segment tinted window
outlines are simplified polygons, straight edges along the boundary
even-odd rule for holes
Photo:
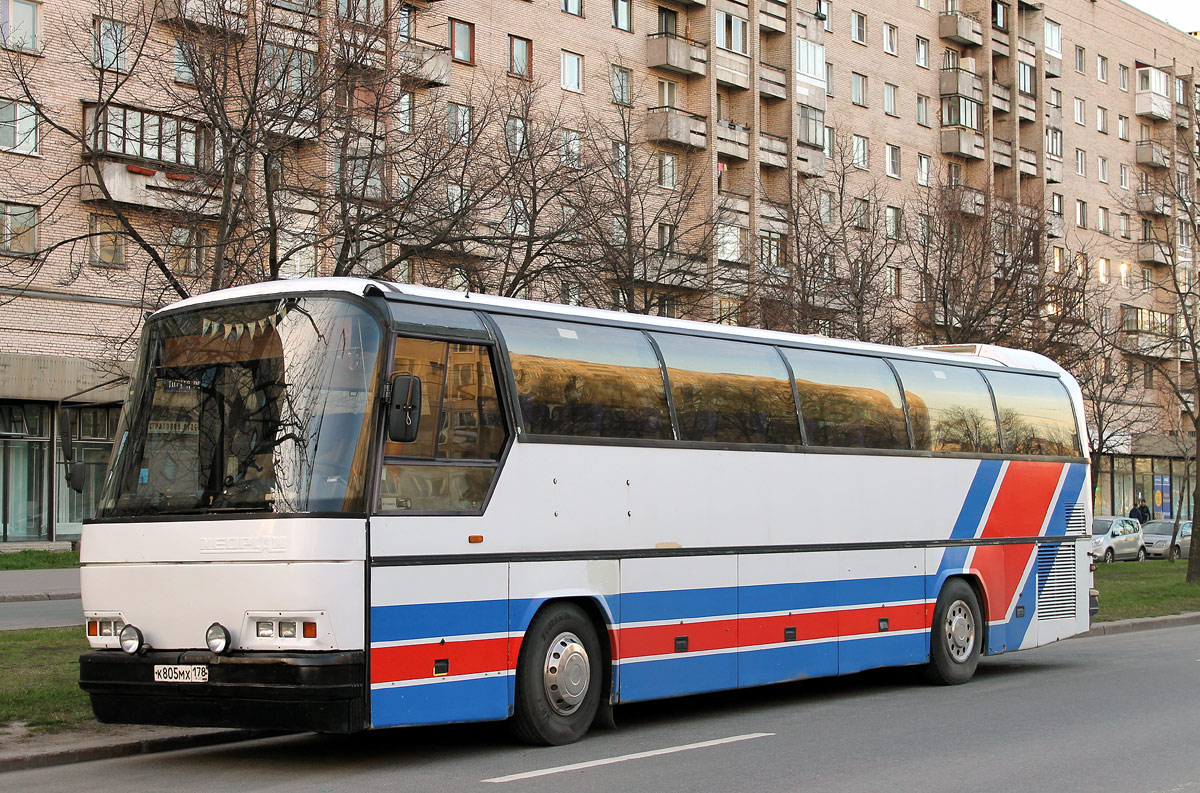
[[[879,359],[821,351],[785,349],[784,353],[793,369],[801,405],[801,413],[810,444],[820,446],[895,449],[908,448],[908,438],[900,392],[894,375],[885,362]]]
[[[658,361],[648,340],[641,332],[559,321],[496,315],[510,354],[524,426],[528,433],[594,437],[668,439],[672,437],[665,387]]]
[[[994,392],[1005,449],[1010,453],[1036,455],[1079,455],[1079,444],[1074,417],[1067,392],[1058,379],[1005,372],[987,372],[985,376],[991,385]]]
[[[973,369],[946,365],[896,360],[895,364],[904,385],[916,448],[935,451],[991,453],[1000,451],[995,413],[988,390],[979,372]]]
[[[799,444],[800,436],[791,385],[785,365],[773,347],[731,341],[698,338],[668,334],[655,334],[666,365],[682,440],[748,443]]]

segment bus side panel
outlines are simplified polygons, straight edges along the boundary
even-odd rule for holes
[[[923,549],[894,549],[844,552],[841,556],[845,578],[840,585],[839,603],[842,607],[838,653],[838,673],[845,674],[875,667],[921,663],[928,659],[928,625],[926,621],[925,582],[925,562]]]
[[[644,558],[626,559],[621,561],[620,700],[625,702],[735,688],[737,684],[737,556]]]
[[[375,727],[504,719],[509,715],[509,678],[516,654],[510,651],[508,616],[508,563],[469,565],[375,567],[372,571],[370,639],[371,724]]]
[[[829,580],[839,572],[838,552],[744,555],[738,558],[739,601],[738,634],[739,638],[738,685],[744,687],[804,678],[837,674],[837,644],[840,612],[835,608],[837,582]]]

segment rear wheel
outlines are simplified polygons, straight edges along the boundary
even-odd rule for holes
[[[579,740],[588,730],[598,709],[601,683],[602,655],[595,628],[582,609],[572,603],[554,603],[543,608],[534,618],[526,632],[519,655],[516,679],[515,711],[511,724],[514,734],[524,742],[542,745],[561,745]]]
[[[1105,551],[1103,559],[1104,563],[1113,563],[1115,560],[1115,556],[1112,548],[1110,547]]]
[[[1170,561],[1175,561],[1179,559],[1180,555],[1180,550],[1179,546],[1174,546],[1171,550],[1169,556]]]
[[[926,669],[926,675],[933,682],[946,685],[955,685],[967,682],[975,673],[981,652],[982,622],[978,600],[972,587],[961,579],[951,579],[944,586],[935,605],[931,634],[930,661]]]
[[[1137,561],[1141,562],[1145,560],[1146,556],[1146,551],[1144,547],[1139,547],[1137,557]]]

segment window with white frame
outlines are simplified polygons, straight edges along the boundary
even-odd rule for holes
[[[1063,137],[1062,130],[1051,127],[1046,127],[1046,156],[1051,159],[1061,162],[1063,154]]]
[[[1103,134],[1108,134],[1109,130],[1108,123],[1108,112],[1106,108],[1098,106],[1096,109],[1096,117],[1097,131]]]
[[[901,151],[900,146],[891,144],[886,144],[885,148],[886,156],[886,176],[899,179],[901,176]]]
[[[1098,207],[1097,224],[1097,232],[1104,234],[1110,234],[1110,229],[1109,225],[1110,221],[1110,216],[1108,208],[1104,207]]]
[[[835,197],[833,192],[826,190],[821,190],[818,194],[818,203],[819,215],[822,222],[829,223],[833,223]]]
[[[672,189],[676,186],[676,154],[665,152],[658,153],[658,185],[663,188]]]
[[[884,108],[885,114],[892,116],[898,116],[898,91],[899,89],[897,85],[885,83],[884,90]]]
[[[1086,74],[1086,55],[1085,50],[1082,46],[1076,45],[1074,52],[1075,56],[1074,59],[1075,65],[1074,67],[1076,72],[1082,74]]]
[[[857,11],[851,11],[851,37],[854,42],[865,45],[867,42],[867,15]]]
[[[1081,149],[1076,149],[1075,155],[1076,163],[1076,171],[1077,175],[1084,176],[1086,177],[1087,173],[1086,164],[1086,151]]]
[[[561,133],[561,161],[564,166],[571,169],[578,169],[582,167],[581,153],[582,139],[580,131],[563,129]]]
[[[868,80],[867,76],[857,73],[852,73],[852,103],[856,105],[866,107],[868,103],[867,97],[868,85]]]
[[[930,97],[918,94],[916,98],[916,120],[919,125],[927,127],[930,126],[929,115]]]
[[[868,199],[860,198],[854,198],[852,206],[852,222],[855,228],[863,230],[869,229],[871,224],[870,209],[870,203]]]
[[[38,207],[0,201],[0,254],[21,256],[34,254],[37,249],[37,225]]]
[[[472,106],[456,103],[447,103],[447,133],[449,141],[456,145],[470,145],[472,138]]]
[[[1100,182],[1104,183],[1108,183],[1108,158],[1101,156],[1097,156],[1097,177]]]
[[[817,0],[817,11],[823,18],[823,29],[827,32],[832,32],[832,17],[831,4],[830,0]]]
[[[1108,83],[1108,60],[1105,56],[1097,55],[1097,79],[1101,82]]]
[[[1076,97],[1074,100],[1074,122],[1078,125],[1086,125],[1086,118],[1085,101],[1081,98]]]
[[[1125,141],[1129,141],[1129,120],[1128,116],[1122,115],[1118,115],[1118,138]]]
[[[722,10],[716,10],[716,22],[717,31],[716,47],[742,54],[748,54],[748,23],[746,19]]]
[[[625,141],[613,140],[611,143],[611,169],[614,176],[621,179],[627,178],[629,174],[629,146]]]
[[[824,83],[826,79],[826,66],[824,45],[811,42],[805,39],[798,39],[797,44],[797,67],[799,75],[817,83]]]
[[[1119,82],[1119,86],[1122,91],[1129,91],[1129,67],[1123,63],[1118,66]]]
[[[1061,45],[1061,28],[1060,24],[1049,19],[1045,19],[1044,24],[1044,47],[1047,53],[1055,57],[1062,58]]]
[[[893,297],[899,297],[901,288],[901,268],[897,266],[887,266],[887,290],[889,295]]]
[[[678,107],[679,83],[676,81],[659,78],[658,83],[658,106],[662,107],[673,108]]]
[[[852,162],[855,167],[862,170],[869,170],[869,138],[858,135],[852,135]]]
[[[1076,199],[1076,206],[1075,223],[1078,228],[1085,229],[1088,227],[1088,207],[1085,201]]]
[[[929,40],[920,36],[916,36],[915,60],[915,64],[923,68],[929,68],[929,48],[930,44]]]
[[[742,258],[742,229],[732,224],[718,223],[716,229],[717,255],[719,260],[739,262]]]
[[[1061,217],[1064,212],[1064,196],[1060,193],[1052,193],[1051,200],[1050,212],[1055,215]]]
[[[33,154],[39,152],[39,124],[34,106],[10,100],[0,99],[0,150],[12,151],[27,154]]]
[[[582,16],[582,0],[560,0],[561,4],[560,7],[562,12],[578,16]]]
[[[827,159],[832,158],[835,138],[833,128],[827,125],[824,127],[823,146],[823,153]]]
[[[886,234],[889,239],[896,240],[900,239],[902,235],[902,221],[901,208],[897,206],[885,206],[885,226]]]
[[[1131,239],[1131,216],[1126,213],[1121,213],[1119,220],[1119,227],[1121,236],[1125,239]]]
[[[560,52],[561,86],[564,90],[581,93],[583,89],[583,56],[565,50]]]
[[[917,167],[917,183],[922,186],[929,186],[931,177],[931,159],[930,155],[922,154],[918,154]]]
[[[125,266],[124,235],[121,225],[114,216],[91,214],[89,218],[89,261],[93,266],[104,267],[121,267]]]
[[[626,106],[631,105],[632,71],[624,67],[613,65],[610,70],[610,85],[613,103]]]
[[[1110,279],[1110,263],[1108,258],[1100,257],[1098,261],[1097,273],[1098,279],[1101,283],[1108,283]]]
[[[883,26],[883,48],[885,53],[895,56],[898,56],[898,40],[899,32],[897,27],[893,24],[885,23]]]
[[[98,68],[104,70],[127,71],[127,57],[131,44],[128,37],[125,24],[114,20],[106,19],[95,19],[93,30],[93,64]]]
[[[632,17],[631,0],[612,0],[612,14],[611,23],[614,28],[625,31],[632,31]]]
[[[7,48],[30,51],[37,51],[39,44],[38,37],[39,29],[40,3],[23,0],[0,0],[0,44]]]

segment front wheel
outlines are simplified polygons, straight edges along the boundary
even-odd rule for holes
[[[1141,562],[1146,559],[1146,552],[1144,547],[1140,547],[1138,551],[1137,557],[1137,561]]]
[[[1180,550],[1179,546],[1174,546],[1170,552],[1170,561],[1177,561],[1180,557]]]
[[[1114,552],[1112,548],[1108,548],[1105,552],[1103,559],[1104,563],[1112,563],[1115,561],[1115,557]]]
[[[592,623],[579,607],[570,603],[554,603],[543,608],[534,618],[526,632],[519,655],[516,677],[515,712],[511,723],[514,734],[524,742],[540,745],[561,745],[577,741],[586,733],[594,718],[599,704],[602,656],[599,641]]]
[[[978,600],[972,587],[961,579],[951,579],[944,586],[935,605],[931,634],[930,661],[926,669],[927,677],[933,682],[945,685],[955,685],[967,682],[973,677],[980,657],[982,619]]]

